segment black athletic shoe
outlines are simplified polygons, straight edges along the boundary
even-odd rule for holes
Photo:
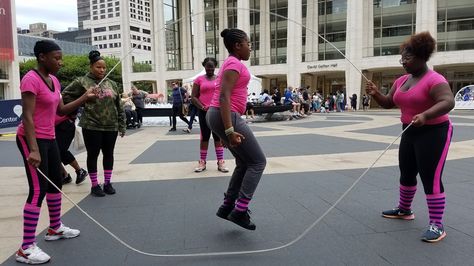
[[[171,132],[176,131],[176,128],[172,128],[168,131]]]
[[[78,184],[82,183],[86,178],[88,176],[88,172],[84,169],[82,168],[77,171],[76,172],[76,179],[75,183]]]
[[[91,195],[97,197],[104,197],[105,195],[105,194],[100,185],[95,186],[91,187]]]
[[[111,195],[116,193],[116,190],[113,188],[111,183],[107,183],[109,184],[104,184],[104,187],[103,191],[107,194]]]
[[[230,221],[246,229],[250,230],[254,230],[256,229],[256,225],[250,220],[249,210],[243,212],[239,211],[236,211],[235,209],[229,214],[230,215],[226,218]]]
[[[221,205],[218,210],[216,214],[219,217],[226,220],[229,218],[227,218],[234,208],[234,205]]]
[[[67,184],[71,182],[72,182],[72,178],[69,173],[68,175],[67,173],[67,176],[63,178],[62,182],[63,184]]]

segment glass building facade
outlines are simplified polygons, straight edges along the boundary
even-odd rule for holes
[[[450,0],[438,0],[437,24],[438,44],[438,51],[450,51],[459,50],[474,49],[474,5],[472,0],[458,0],[454,1]]]
[[[180,23],[178,23],[179,17],[179,0],[165,0],[163,3],[164,20],[165,24],[166,48],[166,53],[167,59],[166,66],[167,70],[181,70],[181,61],[180,28]]]
[[[205,43],[206,47],[206,56],[215,58],[219,58],[219,40],[220,36],[219,27],[219,0],[204,0],[204,10],[206,10],[205,15],[205,29],[204,29],[206,37]]]
[[[319,20],[318,34],[326,39],[330,44],[323,39],[318,37],[318,59],[323,60],[339,59],[344,58],[331,44],[335,46],[343,53],[345,53],[346,34],[347,12],[347,0],[318,0],[318,22]]]
[[[373,56],[394,55],[399,54],[399,45],[415,32],[416,28],[416,0],[374,0],[373,4],[374,24],[374,49]]]
[[[288,1],[284,0],[270,0],[270,34],[271,64],[283,64],[287,62],[287,39],[288,23],[287,19],[288,13]]]

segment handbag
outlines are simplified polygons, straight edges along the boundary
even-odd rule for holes
[[[181,100],[182,105],[181,112],[184,116],[187,116],[189,112],[189,107],[188,103],[184,103],[184,102],[181,91],[181,86],[179,89],[179,93]]]
[[[75,150],[80,151],[81,151],[85,149],[85,145],[82,132],[81,127],[80,127],[76,125],[75,129],[75,133],[73,141],[73,146]]]

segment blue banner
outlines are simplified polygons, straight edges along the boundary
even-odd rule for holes
[[[0,128],[17,127],[20,123],[21,121],[22,107],[20,98],[15,100],[0,100]]]

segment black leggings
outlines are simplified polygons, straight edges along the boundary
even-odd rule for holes
[[[29,187],[29,192],[27,200],[27,203],[40,207],[44,198],[47,193],[59,193],[59,191],[51,185],[49,183],[44,176],[39,173],[36,168],[29,164],[26,159],[30,153],[30,148],[24,136],[17,135],[16,139],[17,145],[23,158],[25,168]],[[53,139],[36,139],[41,159],[40,167],[38,167],[60,190],[62,187],[62,177],[60,169],[60,157],[58,147],[56,141]]]
[[[177,114],[183,122],[184,121],[189,127],[189,122],[185,116],[183,114],[182,109],[182,105],[173,105],[172,108],[172,128],[176,129],[177,120],[176,119]]]
[[[441,179],[452,135],[452,125],[449,121],[434,125],[426,125],[418,128],[411,126],[402,136],[399,149],[400,184],[404,186],[416,186],[417,182],[416,177],[419,173],[424,189],[426,195],[444,193],[444,188]],[[406,128],[407,124],[402,127]]]
[[[118,135],[118,131],[105,131],[91,130],[83,128],[82,130],[83,134],[84,142],[86,147],[87,153],[87,168],[90,173],[97,173],[97,162],[100,151],[102,151],[103,157],[103,170],[113,170],[114,158],[114,149],[116,141]]]
[[[70,145],[74,138],[75,134],[75,125],[73,121],[72,123],[69,119],[59,124],[55,127],[56,141],[59,149],[61,161],[64,165],[68,165],[76,160],[73,154],[69,150]]]
[[[199,122],[201,133],[201,141],[203,141],[208,142],[210,139],[211,133],[214,140],[216,142],[220,141],[220,139],[215,133],[211,131],[206,122],[206,117],[207,111],[199,110],[198,111]]]
[[[143,122],[143,111],[141,111],[145,108],[136,107],[136,111],[137,119],[138,123],[142,124]]]

